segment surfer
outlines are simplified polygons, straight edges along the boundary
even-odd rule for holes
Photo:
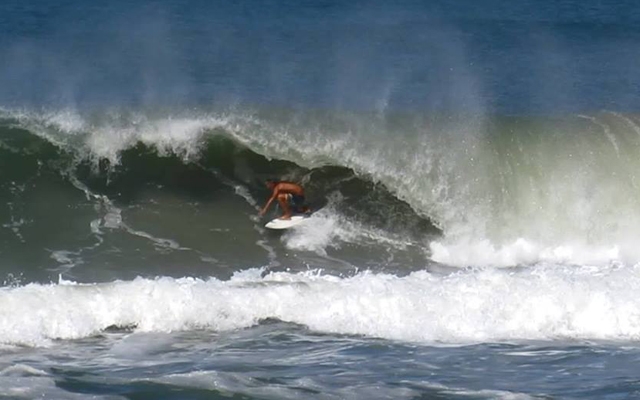
[[[277,199],[279,204],[283,210],[283,214],[280,218],[284,220],[290,220],[292,213],[291,207],[292,205],[297,213],[307,213],[310,209],[305,204],[305,200],[304,189],[300,185],[291,182],[271,180],[267,180],[265,183],[268,189],[272,191],[271,197],[270,197],[265,205],[260,211],[260,216],[264,215],[274,200]]]

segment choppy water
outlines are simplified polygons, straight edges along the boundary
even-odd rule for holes
[[[0,8],[0,269],[0,398],[319,398],[573,398],[614,399],[638,397],[637,340],[640,336],[639,182],[640,118],[637,113],[640,9],[634,2],[585,4],[575,2],[455,3],[300,2],[295,4],[238,2],[151,3],[140,1],[103,4],[24,2],[7,1]],[[273,177],[302,182],[315,214],[304,224],[284,232],[268,231],[257,212],[268,196],[262,181]]]

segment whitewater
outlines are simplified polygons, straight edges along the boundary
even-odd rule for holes
[[[167,332],[203,329],[226,331],[250,328],[269,318],[302,325],[316,331],[346,335],[357,335],[420,343],[475,343],[491,341],[572,339],[637,340],[640,330],[638,303],[635,295],[640,281],[638,269],[617,267],[602,269],[578,267],[540,266],[519,271],[471,270],[450,274],[415,272],[403,277],[365,272],[344,278],[313,272],[291,273],[281,272],[264,274],[263,270],[253,269],[237,273],[229,280],[182,278],[136,279],[132,281],[101,284],[79,284],[62,280],[56,284],[3,288],[1,301],[7,306],[3,312],[0,339],[5,344],[36,346],[52,346],[52,340],[92,337],[109,328],[120,327],[140,332]]]

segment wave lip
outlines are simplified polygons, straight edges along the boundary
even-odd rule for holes
[[[224,116],[215,116],[208,114],[191,115],[187,113],[149,115],[142,112],[124,112],[108,111],[91,115],[85,115],[71,109],[54,110],[42,112],[23,110],[9,110],[0,108],[0,119],[14,122],[8,125],[20,127],[64,149],[75,153],[81,158],[97,160],[107,160],[113,165],[118,165],[123,151],[142,144],[154,149],[161,155],[178,155],[187,160],[192,160],[198,156],[202,146],[202,138],[205,132],[226,126],[228,122]]]

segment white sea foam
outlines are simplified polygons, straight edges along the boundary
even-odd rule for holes
[[[306,221],[289,229],[281,238],[289,249],[312,251],[324,256],[328,247],[340,247],[343,243],[374,245],[383,245],[398,249],[406,248],[410,243],[379,229],[361,224],[342,216],[331,207],[327,207],[315,213]]]
[[[496,246],[487,240],[475,241],[459,241],[451,243],[444,241],[433,241],[429,245],[432,260],[444,264],[461,267],[473,266],[478,267],[507,267],[536,264],[541,262],[568,265],[609,265],[617,263],[632,263],[640,255],[638,251],[633,248],[626,247],[622,250],[617,244],[607,247],[594,247],[577,243],[554,246],[544,246],[521,238],[508,245]]]
[[[164,332],[202,328],[222,331],[247,328],[268,317],[304,325],[314,330],[338,334],[352,334],[415,342],[463,342],[558,338],[636,340],[640,338],[640,266],[573,267],[550,264],[542,264],[525,269],[478,269],[443,275],[421,271],[402,277],[384,274],[362,273],[346,278],[314,273],[271,273],[261,278],[262,270],[254,269],[238,273],[228,281],[181,278],[136,279],[132,281],[85,285],[69,282],[47,285],[33,284],[0,290],[0,343],[47,346],[52,339],[73,339],[94,335],[111,326],[135,327],[138,332]]]

